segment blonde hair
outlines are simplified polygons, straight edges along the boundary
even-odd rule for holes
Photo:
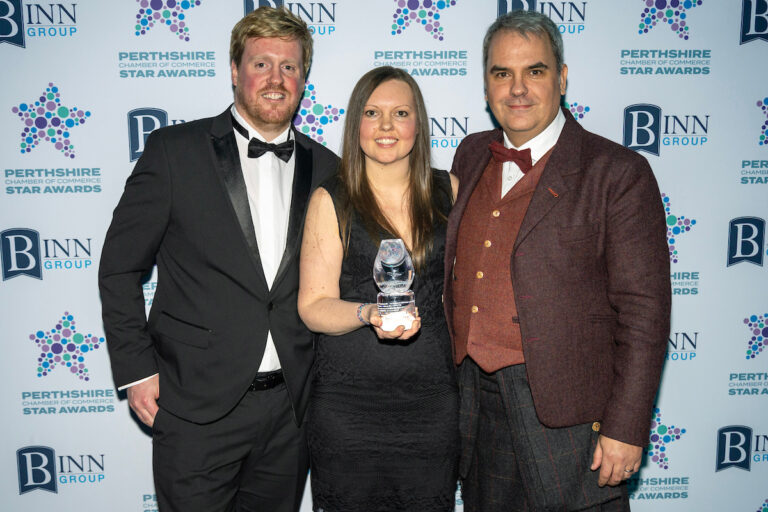
[[[313,43],[311,34],[305,22],[285,8],[275,8],[262,6],[243,17],[232,29],[230,44],[230,61],[239,67],[247,40],[253,38],[279,38],[291,40],[298,40],[302,46],[303,76],[306,77],[311,62]]]

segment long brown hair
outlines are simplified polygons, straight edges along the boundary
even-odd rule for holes
[[[365,163],[365,156],[360,145],[360,126],[365,106],[376,87],[389,80],[402,81],[410,87],[415,105],[417,120],[417,132],[413,148],[409,156],[409,176],[408,195],[411,231],[411,255],[416,269],[422,269],[433,244],[433,224],[435,219],[446,220],[436,200],[430,161],[429,128],[424,100],[416,82],[406,71],[388,66],[374,68],[362,76],[353,89],[346,113],[341,161],[339,173],[343,191],[339,219],[340,230],[345,253],[349,245],[350,223],[353,212],[357,212],[370,237],[377,245],[380,241],[382,229],[402,238],[381,210],[368,181]]]

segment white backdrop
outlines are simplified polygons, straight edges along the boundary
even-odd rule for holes
[[[307,21],[315,34],[315,57],[309,77],[307,104],[299,126],[338,152],[346,101],[356,80],[371,67],[390,64],[409,69],[423,89],[431,119],[434,166],[449,168],[456,145],[466,134],[492,127],[483,97],[481,43],[485,29],[502,10],[529,7],[548,14],[562,29],[569,68],[568,105],[586,128],[640,151],[650,161],[667,202],[674,296],[672,327],[655,423],[649,426],[648,457],[631,490],[634,511],[722,510],[751,512],[768,510],[768,354],[762,354],[768,314],[765,224],[768,186],[768,3],[764,0],[589,0],[576,2],[516,0],[303,0],[284,4]],[[3,510],[27,510],[147,512],[156,509],[151,473],[151,440],[113,389],[100,316],[96,272],[104,234],[126,179],[149,131],[159,126],[215,115],[232,102],[227,46],[232,25],[254,4],[283,2],[188,0],[84,0],[60,3],[0,0],[0,63],[4,78],[0,98],[0,152],[4,184],[0,193],[1,324],[3,336],[2,441],[0,448],[0,492]],[[154,293],[154,278],[144,287],[148,306]],[[312,509],[306,492],[304,510]]]

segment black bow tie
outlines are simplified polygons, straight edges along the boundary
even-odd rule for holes
[[[267,152],[272,152],[280,159],[287,163],[290,159],[294,150],[294,141],[290,139],[280,144],[274,144],[265,142],[255,138],[250,138],[248,145],[248,158],[259,158]],[[242,135],[247,139],[249,136],[247,129],[244,127],[232,116],[233,127]]]

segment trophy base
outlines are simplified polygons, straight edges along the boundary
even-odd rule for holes
[[[378,311],[383,321],[381,329],[385,331],[391,331],[402,325],[406,330],[410,328],[415,318],[415,296],[411,290],[402,293],[392,294],[378,293],[377,298]]]

